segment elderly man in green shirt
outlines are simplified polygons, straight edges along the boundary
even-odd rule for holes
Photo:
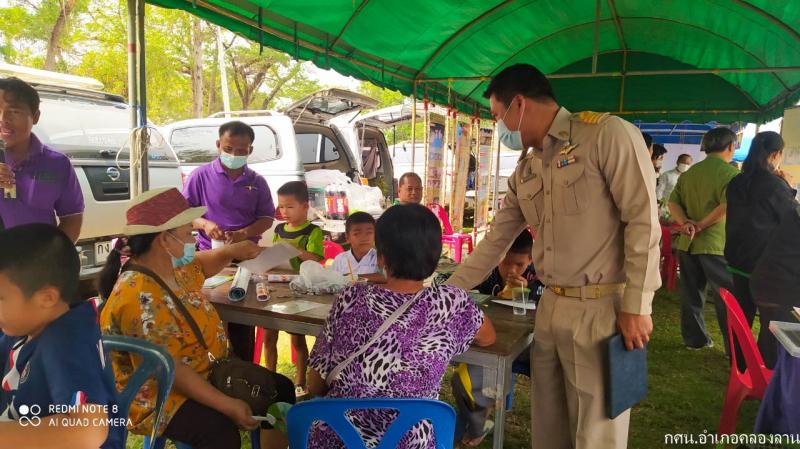
[[[726,190],[729,182],[740,172],[730,164],[733,157],[736,134],[728,128],[716,128],[705,134],[700,147],[708,156],[681,175],[670,197],[668,207],[675,222],[681,226],[681,234],[677,243],[681,273],[682,288],[681,331],[687,349],[698,349],[714,346],[706,330],[703,312],[707,284],[713,292],[717,317],[723,335],[726,353],[730,354],[726,323],[726,309],[719,295],[720,287],[732,290],[732,277],[726,270],[726,262],[723,255],[725,243]]]

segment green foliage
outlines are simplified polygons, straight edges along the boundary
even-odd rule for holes
[[[127,49],[127,2],[123,0],[77,0],[59,41],[62,51],[56,65],[56,71],[95,78],[104,84],[106,92],[128,96]],[[149,119],[158,124],[192,117],[193,94],[191,77],[192,63],[192,16],[182,11],[159,8],[148,5],[146,9],[146,45],[147,103]],[[279,103],[288,103],[319,89],[319,85],[311,79],[303,66],[285,54],[265,48],[260,55],[258,45],[224,32],[223,40],[227,47],[226,70],[228,75],[229,93],[233,109],[242,109],[242,98],[237,91],[234,77],[263,78],[251,93],[249,107],[253,109],[274,108]],[[52,31],[61,9],[61,0],[31,0],[0,8],[0,61],[42,69]],[[203,21],[199,38],[202,43],[203,113],[208,114],[223,110],[216,40],[216,29]],[[246,76],[236,71],[244,62],[250,64]]]

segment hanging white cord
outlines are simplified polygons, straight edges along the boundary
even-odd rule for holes
[[[116,153],[115,160],[115,164],[118,169],[123,171],[130,170],[130,190],[132,199],[140,193],[140,189],[141,180],[139,177],[142,160],[149,152],[154,135],[163,140],[165,140],[157,128],[151,125],[134,128],[128,135],[128,137]],[[126,146],[130,149],[130,166],[127,168],[120,165],[120,154],[122,154]],[[146,137],[147,140],[144,146],[144,151],[139,151],[142,147],[142,139]]]

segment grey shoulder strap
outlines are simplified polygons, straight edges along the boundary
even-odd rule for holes
[[[329,386],[336,380],[344,368],[350,365],[355,359],[361,355],[379,339],[399,318],[405,311],[409,309],[426,290],[424,287],[411,299],[404,303],[389,316],[382,324],[371,338],[361,347],[338,365],[330,372],[326,378],[326,384]]]

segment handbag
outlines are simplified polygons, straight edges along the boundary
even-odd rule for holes
[[[370,339],[356,351],[332,369],[326,377],[326,385],[331,386],[332,382],[336,380],[344,369],[352,363],[355,359],[361,355],[381,337],[399,318],[427,289],[423,288],[410,300],[404,303],[393,312],[381,325]]]
[[[265,416],[270,405],[277,402],[295,403],[294,385],[291,380],[262,366],[232,357],[217,359],[209,352],[209,348],[198,325],[180,299],[159,276],[147,268],[139,265],[128,263],[123,267],[122,271],[132,271],[141,273],[153,279],[174,299],[173,303],[189,325],[198,341],[207,352],[211,365],[211,371],[208,379],[212,386],[228,396],[242,400],[249,405],[254,415]]]

